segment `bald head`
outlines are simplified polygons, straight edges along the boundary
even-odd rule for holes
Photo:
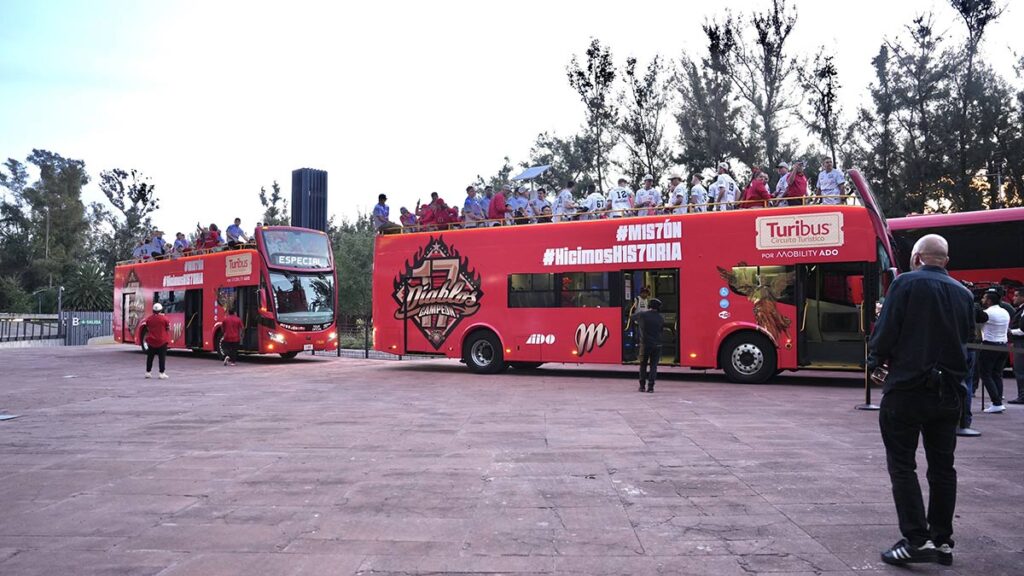
[[[924,265],[930,265],[944,267],[948,262],[948,243],[942,236],[934,234],[929,234],[920,238],[914,245],[911,256],[911,267],[915,270]]]

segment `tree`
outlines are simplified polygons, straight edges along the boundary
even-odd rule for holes
[[[508,156],[505,156],[503,164],[494,176],[486,178],[478,174],[475,183],[478,186],[492,186],[496,188],[509,183],[509,179],[514,169]]]
[[[259,198],[264,210],[262,219],[262,223],[269,226],[278,225],[290,225],[290,217],[288,213],[288,201],[282,196],[280,186],[276,180],[272,182],[272,192],[268,195],[264,187],[261,187]]]
[[[337,315],[340,317],[368,319],[372,312],[372,295],[373,251],[375,236],[370,215],[360,213],[353,222],[344,217],[336,224],[332,217],[328,230],[334,252],[338,278],[337,295]]]
[[[753,138],[759,145],[756,157],[750,163],[773,166],[793,153],[793,145],[782,142],[782,134],[787,126],[786,116],[796,111],[798,104],[796,90],[795,73],[799,66],[797,59],[789,55],[786,44],[797,22],[797,11],[783,0],[772,0],[771,9],[761,12],[755,12],[750,19],[754,37],[742,33],[724,32],[736,38],[736,48],[730,52],[731,57],[726,68],[734,89],[746,103]],[[723,27],[742,25],[742,20],[733,21],[727,18],[723,23]]]
[[[672,157],[669,146],[665,139],[664,121],[670,101],[670,84],[659,56],[655,56],[648,65],[646,71],[642,73],[637,70],[637,58],[627,58],[623,79],[627,88],[618,96],[619,104],[625,113],[618,128],[627,151],[627,159],[623,167],[636,178],[648,173],[658,177],[666,172],[671,163]]]
[[[595,37],[587,50],[585,67],[581,67],[575,54],[567,68],[567,74],[570,85],[579,95],[586,108],[586,121],[588,132],[594,151],[594,163],[597,174],[596,186],[603,193],[605,171],[612,146],[610,136],[618,117],[618,110],[612,101],[612,91],[616,73],[610,48],[602,45]]]
[[[134,169],[127,171],[120,168],[101,172],[99,187],[109,202],[121,214],[105,213],[106,218],[113,230],[113,237],[109,257],[113,262],[129,258],[136,242],[150,232],[152,224],[150,215],[160,207],[155,192],[155,186],[140,172]]]
[[[738,158],[750,164],[754,164],[755,146],[741,126],[741,109],[733,104],[734,94],[728,73],[729,61],[735,46],[734,25],[730,19],[723,24],[707,23],[703,27],[707,42],[707,54],[698,63],[684,53],[681,62],[681,68],[676,75],[676,85],[680,103],[676,118],[680,135],[680,153],[674,160],[686,166],[689,172],[696,173],[732,158]]]
[[[899,153],[898,128],[896,121],[897,106],[893,76],[890,66],[890,49],[885,45],[881,45],[878,54],[871,60],[875,71],[876,81],[869,87],[872,103],[872,109],[863,107],[859,110],[856,125],[861,139],[855,154],[855,160],[862,164],[873,191],[878,198],[884,211],[894,215],[902,213],[893,209],[899,195],[899,179],[902,163]]]
[[[836,150],[840,136],[839,126],[841,111],[838,101],[840,85],[838,81],[838,71],[835,65],[833,56],[819,52],[815,57],[811,71],[807,73],[800,71],[799,76],[803,89],[811,95],[809,101],[811,114],[804,117],[804,122],[810,131],[817,135],[828,151],[834,165],[839,166]]]
[[[15,313],[26,313],[32,311],[33,307],[33,301],[31,296],[23,287],[17,275],[12,274],[0,275],[0,312]]]
[[[113,281],[108,269],[102,263],[94,261],[86,261],[79,264],[75,270],[65,281],[64,307],[67,309],[83,311],[107,311],[112,310]]]
[[[544,132],[538,135],[530,151],[528,163],[521,164],[523,168],[541,165],[551,165],[550,169],[534,181],[535,184],[556,191],[568,181],[574,181],[584,187],[592,182],[589,175],[594,165],[594,152],[591,140],[584,133],[564,138]]]

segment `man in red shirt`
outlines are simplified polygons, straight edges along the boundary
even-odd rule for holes
[[[755,174],[749,186],[744,190],[739,207],[742,208],[755,208],[766,207],[771,199],[771,195],[767,186],[768,179],[767,174],[759,170],[755,166]]]
[[[152,305],[153,314],[147,318],[142,323],[147,356],[145,378],[150,379],[154,356],[159,356],[159,379],[165,379],[169,378],[165,371],[167,349],[170,342],[169,322],[163,313],[163,306],[157,302]]]
[[[228,311],[228,315],[224,320],[222,324],[222,345],[224,356],[224,365],[234,366],[237,358],[242,332],[244,327],[242,322],[234,311]]]
[[[806,175],[804,173],[804,165],[803,161],[798,161],[793,164],[794,171],[789,175],[787,187],[783,197],[788,206],[794,206],[803,205],[807,196],[808,186]]]
[[[495,193],[488,206],[488,213],[487,218],[491,221],[488,225],[495,226],[502,225],[507,215],[508,209],[505,196],[505,191],[511,191],[511,187],[505,184],[502,189]]]

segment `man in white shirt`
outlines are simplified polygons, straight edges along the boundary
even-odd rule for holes
[[[547,199],[547,193],[545,187],[540,187],[536,191],[531,192],[530,199],[527,206],[527,213],[530,218],[531,223],[536,223],[541,216],[543,216],[545,207],[550,212],[552,208],[551,202]]]
[[[552,211],[553,215],[552,222],[561,222],[567,220],[575,207],[575,203],[573,195],[575,184],[573,181],[568,181],[565,187],[556,196]]]
[[[671,192],[670,192],[667,206],[673,214],[681,214],[686,213],[687,208],[688,190],[685,184],[682,183],[682,179],[678,174],[672,173],[670,177]]]
[[[822,169],[819,173],[817,180],[817,192],[821,197],[821,204],[826,205],[840,205],[843,201],[840,196],[845,194],[846,185],[844,176],[842,171],[833,167],[833,163],[831,157],[824,157],[822,160]]]
[[[525,224],[529,222],[528,217],[528,201],[526,197],[528,191],[526,187],[520,186],[515,191],[512,197],[507,201],[510,217],[508,224]]]
[[[617,187],[610,189],[608,197],[608,203],[611,211],[609,216],[614,218],[634,215],[631,211],[634,206],[634,192],[630,189],[626,178],[619,178]]]
[[[715,211],[724,211],[734,209],[738,188],[738,186],[734,179],[728,174],[729,166],[728,162],[721,162],[718,166],[718,175],[709,192],[716,204]]]
[[[691,177],[691,187],[689,197],[689,212],[707,212],[708,193],[707,189],[703,186],[703,182],[700,174],[696,173]]]
[[[655,215],[657,212],[656,208],[663,204],[663,198],[660,190],[654,186],[654,179],[652,175],[648,174],[644,176],[643,187],[637,191],[635,205],[638,209],[638,215],[641,216]]]
[[[782,202],[781,198],[783,197],[788,185],[788,176],[790,167],[788,163],[784,161],[780,161],[777,165],[777,170],[779,177],[773,196],[776,200],[776,204]]]
[[[993,349],[981,349],[978,357],[979,373],[983,384],[990,395],[993,404],[983,412],[990,413],[1000,413],[1006,410],[1003,404],[1003,380],[1002,375],[1008,356],[1007,347],[1010,316],[1008,312],[1000,306],[1001,296],[996,290],[986,291],[982,298],[982,304],[987,320],[982,326],[982,345]]]
[[[583,201],[582,206],[586,208],[587,212],[581,219],[593,220],[606,217],[605,211],[606,209],[606,198],[601,193],[597,191],[594,185],[590,184],[587,189],[589,193]]]

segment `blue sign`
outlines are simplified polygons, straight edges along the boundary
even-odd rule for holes
[[[722,309],[726,309],[728,308],[730,304],[728,299],[724,298],[720,300],[719,304]]]
[[[721,287],[719,291],[720,296],[724,298],[728,296],[729,294],[729,289],[726,287]]]

